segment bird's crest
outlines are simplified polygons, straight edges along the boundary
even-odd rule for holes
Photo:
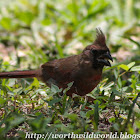
[[[106,41],[105,36],[101,29],[100,28],[96,28],[96,39],[93,44],[102,46],[102,47],[106,46],[106,42],[104,41]]]

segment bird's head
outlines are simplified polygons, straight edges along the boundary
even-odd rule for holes
[[[93,64],[92,62],[94,68],[97,68],[105,66],[111,66],[111,63],[109,61],[110,59],[113,63],[113,59],[110,53],[110,51],[106,44],[106,40],[104,35],[101,29],[99,28],[97,28],[96,31],[96,39],[93,43],[93,44],[90,45],[85,48],[84,51],[88,51],[89,52],[92,59]]]

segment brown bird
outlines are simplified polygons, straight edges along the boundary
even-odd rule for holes
[[[53,84],[58,86],[59,88],[63,88],[63,89],[67,88],[68,83],[73,82],[73,84],[69,90],[67,91],[67,95],[70,96],[74,93],[78,95],[83,96],[89,93],[90,92],[97,86],[101,79],[102,75],[102,71],[104,66],[111,66],[110,62],[107,60],[109,60],[113,61],[109,49],[106,44],[106,40],[104,35],[101,29],[97,28],[96,30],[97,34],[96,39],[92,44],[87,46],[83,51],[81,54],[72,56],[66,58],[58,59],[48,62],[42,65],[41,66],[38,70],[17,71],[9,72],[1,72],[0,74],[0,78],[27,78],[36,77],[46,83],[49,87]]]

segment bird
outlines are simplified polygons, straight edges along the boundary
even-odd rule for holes
[[[16,71],[6,72],[0,72],[0,79],[3,78],[32,78],[36,77],[38,79],[43,81],[49,88],[53,85],[51,84],[58,86],[58,87],[63,89],[63,90],[67,88],[69,83],[73,83],[69,90],[67,91],[67,95],[72,97],[73,94],[76,94],[80,96],[84,96],[89,93],[98,85],[102,78],[103,67],[106,66],[110,66],[111,68],[111,64],[110,61],[114,62],[110,52],[110,51],[106,44],[106,38],[104,34],[100,28],[96,28],[96,36],[95,41],[86,47],[85,48],[81,53],[77,55],[73,55],[65,58],[56,59],[45,63],[41,65],[39,69],[33,70]]]

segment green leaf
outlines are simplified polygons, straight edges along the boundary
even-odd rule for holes
[[[95,129],[99,128],[98,127],[99,119],[99,113],[98,102],[96,102],[94,111],[94,115],[95,125]]]
[[[116,69],[114,69],[114,73],[116,80],[118,77],[118,71],[117,73]]]
[[[73,86],[74,81],[73,81],[68,84],[68,88],[71,88],[72,84]]]
[[[123,94],[115,89],[112,89],[113,93],[118,96],[121,96]]]
[[[73,80],[72,82],[71,82],[67,84],[69,86],[65,89],[64,89],[63,93],[65,93],[70,89],[74,82]]]
[[[53,84],[51,84],[51,91],[54,93],[58,93],[62,91],[62,87],[60,90],[59,87]]]
[[[7,101],[6,100],[0,97],[0,105],[5,105],[3,104]]]
[[[131,67],[131,71],[140,71],[140,66],[136,66],[132,68]]]
[[[75,121],[76,121],[78,117],[77,114],[72,114],[74,113],[66,115],[70,120]]]
[[[129,70],[129,67],[127,65],[123,64],[119,65],[119,67],[127,71]]]
[[[17,14],[17,18],[20,18],[18,19],[28,25],[30,25],[34,18],[34,16],[32,12],[26,11],[22,11]]]
[[[28,87],[27,86],[26,90],[32,89],[34,87],[38,88],[39,86],[39,82],[36,77],[35,79],[34,77],[34,80],[32,84]]]
[[[118,123],[114,123],[116,124],[113,124],[114,129],[118,131],[120,130]]]
[[[104,86],[102,90],[108,90],[111,86],[115,85],[114,84],[113,80],[112,82],[110,82],[105,86]]]
[[[61,101],[61,98],[57,98],[53,100],[52,99],[49,103],[47,100],[49,106],[53,106],[52,105],[57,103]]]
[[[10,30],[11,28],[11,19],[7,17],[3,17],[0,21],[1,26],[7,30]]]
[[[127,65],[129,68],[129,69],[133,67],[135,64],[135,62],[132,62]]]
[[[86,118],[86,113],[84,111],[80,111],[80,115],[82,118]]]
[[[139,92],[135,99],[134,98],[133,102],[130,107],[127,119],[125,123],[123,129],[123,133],[126,129],[128,124],[129,124],[131,116],[133,112],[134,107],[137,101],[140,96],[140,92]]]
[[[110,119],[109,117],[109,122],[111,123],[115,121],[115,117],[111,117]]]
[[[86,114],[87,117],[89,117],[93,115],[94,114],[94,110],[89,110]]]
[[[23,117],[24,116],[16,112],[10,112],[6,117],[5,115],[5,120],[4,118],[3,122],[5,125],[4,130],[3,128],[3,132],[1,132],[1,134],[5,134],[6,133],[13,128],[16,128],[14,127],[18,126],[25,121],[25,118]]]
[[[62,104],[63,102],[61,110],[61,111],[63,115],[66,109],[67,100],[65,99],[67,99],[67,95],[65,94],[63,95],[63,99]]]
[[[118,79],[118,85],[121,89],[122,85],[122,82],[120,76]]]

